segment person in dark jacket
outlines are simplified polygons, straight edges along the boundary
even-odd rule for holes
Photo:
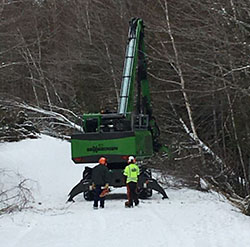
[[[92,181],[92,187],[94,191],[94,203],[93,207],[94,209],[98,209],[98,203],[100,200],[100,207],[104,209],[105,197],[100,197],[101,192],[102,194],[103,188],[101,187],[104,187],[104,189],[108,189],[109,185],[109,171],[107,167],[107,160],[105,157],[101,157],[99,160],[99,164],[93,168],[92,173],[91,179]]]
[[[127,189],[127,193],[128,201],[125,202],[125,207],[133,207],[133,204],[134,202],[136,207],[139,203],[138,195],[137,191],[137,187],[138,177],[140,173],[139,167],[137,166],[135,158],[133,156],[129,156],[128,159],[128,164],[125,168],[123,174],[125,176]]]

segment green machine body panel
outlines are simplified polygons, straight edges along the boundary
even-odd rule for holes
[[[132,155],[136,156],[138,160],[142,160],[151,157],[153,153],[152,140],[151,132],[147,130],[138,130],[136,131],[130,131],[107,133],[94,133],[80,134],[72,135],[71,140],[71,146],[72,158],[75,163],[96,163],[101,156],[107,157],[110,163],[126,163],[128,156]]]

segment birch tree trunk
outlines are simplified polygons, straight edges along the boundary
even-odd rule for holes
[[[196,143],[199,144],[199,138],[197,133],[192,115],[191,105],[190,104],[185,88],[185,81],[180,62],[179,57],[178,51],[176,46],[174,37],[172,32],[169,15],[168,6],[168,2],[169,1],[165,0],[165,7],[164,5],[165,11],[165,17],[167,28],[168,33],[170,37],[171,42],[175,57],[175,62],[178,75],[180,79],[181,87],[181,91],[184,99],[187,112],[193,136],[193,138]],[[201,147],[198,145],[199,149],[199,153],[201,157],[203,166],[205,163],[205,161]]]

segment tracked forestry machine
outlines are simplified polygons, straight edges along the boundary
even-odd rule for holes
[[[135,156],[140,166],[140,174],[138,184],[138,192],[140,198],[149,198],[152,194],[152,190],[156,190],[162,194],[163,198],[168,198],[164,190],[151,175],[151,170],[142,165],[145,160],[149,158],[156,152],[160,151],[167,152],[167,149],[158,143],[159,130],[152,112],[151,101],[149,91],[149,86],[147,76],[147,67],[144,43],[144,27],[143,20],[138,18],[132,18],[129,23],[129,28],[125,59],[124,64],[118,109],[116,113],[107,112],[103,113],[83,114],[83,125],[84,133],[76,134],[71,136],[71,143],[72,159],[76,164],[81,163],[97,163],[101,156],[105,156],[108,161],[108,166],[111,178],[110,185],[115,188],[125,186],[123,175],[123,171],[127,163],[127,158],[131,155]],[[68,201],[73,201],[73,197],[82,192],[86,200],[93,200],[93,193],[90,189],[91,177],[91,172],[92,168],[86,167],[84,171],[82,180],[70,191]]]

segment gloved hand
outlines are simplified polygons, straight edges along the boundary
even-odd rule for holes
[[[94,190],[96,187],[94,183],[93,182],[91,186],[90,184],[90,190]]]
[[[104,187],[104,189],[109,189],[109,184],[107,182]]]

